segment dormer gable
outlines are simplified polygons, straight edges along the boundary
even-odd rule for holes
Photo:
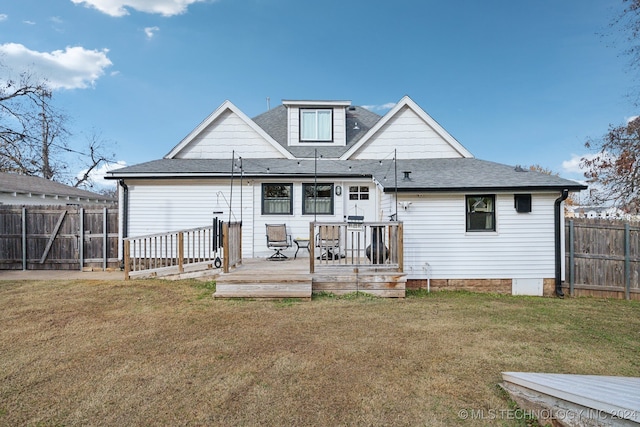
[[[292,147],[298,147],[302,146],[311,147],[343,147],[347,145],[346,125],[347,110],[351,105],[351,101],[327,101],[293,100],[283,100],[282,104],[287,108],[287,146]]]

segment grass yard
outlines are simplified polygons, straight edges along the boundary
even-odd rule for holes
[[[309,302],[279,301],[214,301],[211,297],[213,285],[200,282],[151,280],[123,282],[82,281],[68,282],[0,282],[0,425],[66,426],[77,425],[284,425],[289,426],[404,425],[408,426],[487,425],[531,425],[531,421],[507,418],[462,420],[457,416],[463,409],[503,412],[511,408],[507,396],[497,387],[503,371],[539,371],[558,373],[640,376],[640,303],[614,300],[535,298],[462,293],[413,293],[404,300],[377,299],[364,296],[337,298],[322,295]]]

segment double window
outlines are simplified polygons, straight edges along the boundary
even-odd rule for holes
[[[289,183],[264,183],[262,186],[262,215],[289,215],[293,214],[293,184]],[[321,214],[330,215],[334,213],[334,202],[333,198],[334,184],[302,184],[302,214]]]
[[[468,195],[466,198],[466,231],[496,231],[495,210],[495,195]]]
[[[300,109],[300,141],[332,141],[332,109]]]

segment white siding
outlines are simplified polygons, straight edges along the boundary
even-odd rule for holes
[[[184,180],[176,181],[158,180],[136,181],[132,180],[127,182],[129,190],[129,210],[128,233],[129,237],[166,232],[211,225],[214,215],[225,221],[229,221],[229,203],[231,196],[229,182],[217,182],[198,180]],[[243,250],[243,257],[251,257],[253,200],[250,187],[245,186],[242,190]],[[233,188],[232,212],[231,221],[240,221],[240,186],[238,181]],[[222,211],[222,214],[214,214],[215,211]]]
[[[379,159],[388,158],[390,154],[397,150],[397,158],[401,159],[424,158],[456,158],[463,157],[453,147],[410,108],[406,107],[392,118],[356,153],[351,158],[356,159]]]
[[[554,202],[557,195],[534,193],[532,199],[532,213],[517,213],[514,208],[513,194],[496,194],[496,232],[466,232],[465,213],[465,195],[459,194],[425,195],[421,197],[400,196],[399,201],[412,202],[407,210],[399,209],[399,220],[404,222],[405,271],[410,279],[438,279],[553,278],[555,273],[554,240]]]
[[[262,215],[262,207],[261,203],[262,197],[262,187],[261,183],[255,185],[253,190],[255,203],[254,211],[255,225],[255,233],[253,242],[254,248],[253,257],[265,257],[270,255],[274,252],[266,248],[265,224],[280,224],[285,223],[287,226],[287,231],[292,235],[292,240],[298,237],[304,237],[309,238],[309,231],[310,223],[314,221],[314,215],[310,214],[302,215],[302,208],[303,199],[302,190],[302,182],[306,183],[313,184],[313,180],[302,181],[280,180],[271,182],[289,183],[293,183],[293,215]],[[318,180],[318,184],[327,183],[334,183],[334,215],[317,215],[315,218],[320,222],[327,222],[344,221],[344,203],[346,194],[344,190],[345,183],[322,180]],[[343,192],[341,196],[335,196],[335,185],[343,185]],[[291,250],[285,251],[285,254],[293,256],[295,252],[295,244]],[[297,255],[302,256],[307,256],[306,251],[302,251]]]
[[[210,225],[215,211],[220,211],[224,213],[215,215],[227,222],[229,218],[229,210],[227,202],[231,195],[228,181],[193,180],[132,180],[127,182],[129,190],[129,217],[128,234],[131,237]],[[302,183],[313,183],[313,181],[276,180],[271,182],[293,183],[293,215],[261,215],[262,182],[254,182],[250,185],[244,184],[242,188],[243,256],[248,258],[269,256],[272,252],[266,248],[265,223],[285,223],[292,238],[309,236],[309,223],[314,220],[314,215],[302,215]],[[345,214],[345,202],[348,195],[347,186],[357,184],[371,184],[371,181],[360,182],[338,182],[319,180],[319,184],[329,182],[334,184],[334,215],[317,215],[317,221],[343,221]],[[233,189],[233,210],[232,221],[240,221],[240,184],[236,182]],[[338,184],[343,187],[342,196],[335,195],[335,188]],[[295,246],[285,254],[293,255]],[[308,256],[304,250],[299,256]],[[121,200],[120,209],[124,205]]]
[[[346,109],[343,107],[334,107],[332,116],[333,124],[333,142],[300,142],[300,108],[296,106],[289,106],[287,109],[288,131],[288,142],[289,146],[346,146]],[[326,107],[317,107],[321,109]]]
[[[210,159],[231,158],[234,150],[237,156],[245,158],[284,158],[283,154],[278,151],[272,144],[267,141],[236,114],[227,109],[215,122],[210,125],[185,147],[179,153],[175,158],[204,159]]]

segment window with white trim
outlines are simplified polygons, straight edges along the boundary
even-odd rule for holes
[[[332,115],[332,109],[300,109],[300,141],[332,141],[333,134]]]

